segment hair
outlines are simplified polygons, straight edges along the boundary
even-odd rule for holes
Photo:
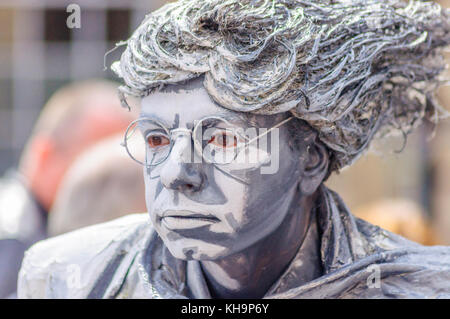
[[[200,0],[190,1],[186,0],[168,4],[148,15],[128,40],[117,45],[127,45],[120,59],[111,67],[126,83],[119,88],[124,105],[128,95],[142,97],[165,85],[181,83],[204,74],[204,86],[213,100],[223,107],[237,111],[264,114],[290,112],[307,123],[318,132],[319,139],[333,152],[335,170],[350,164],[360,156],[375,135],[382,136],[398,131],[405,136],[424,119],[435,121],[445,113],[436,102],[434,91],[443,81],[440,76],[446,66],[439,50],[450,43],[450,13],[436,4],[428,1],[368,0]]]

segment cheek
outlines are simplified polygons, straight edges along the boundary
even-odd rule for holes
[[[159,179],[151,179],[149,174],[147,174],[147,171],[145,167],[143,169],[143,175],[145,187],[145,198],[148,211],[149,209],[150,211],[151,204],[154,202],[157,195],[158,189]]]
[[[272,213],[278,208],[280,204],[290,200],[291,196],[295,193],[296,189],[301,177],[298,160],[298,156],[289,148],[287,144],[280,144],[280,161],[279,170],[274,174],[261,174],[259,170],[251,173],[248,177],[250,184],[248,188],[246,202],[247,200],[247,210],[252,214],[251,218],[256,220],[269,219],[273,218]]]
[[[248,186],[228,176],[216,169],[214,169],[213,181],[221,191],[226,202],[215,209],[217,209],[216,213],[223,222],[216,224],[211,227],[211,231],[234,233],[241,229],[246,222],[246,213],[248,193]]]

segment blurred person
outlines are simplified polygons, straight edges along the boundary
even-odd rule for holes
[[[111,220],[132,213],[142,213],[146,211],[144,193],[144,182],[142,178],[142,167],[130,159],[125,151],[120,145],[122,138],[121,134],[99,142],[84,152],[71,167],[64,178],[48,220],[48,230],[49,236],[59,235],[79,228]]]
[[[354,212],[355,216],[382,228],[424,245],[435,245],[440,244],[438,239],[433,230],[421,207],[413,201],[405,199],[385,199],[357,207]]]
[[[47,212],[51,209],[59,186],[70,165],[81,152],[94,143],[106,137],[123,130],[134,116],[120,107],[120,102],[117,96],[116,85],[112,82],[97,80],[71,84],[57,91],[49,100],[44,107],[22,153],[18,169],[10,169],[0,181],[0,260],[2,260],[0,272],[0,298],[6,297],[15,291],[18,270],[25,249],[35,242],[46,237]]]

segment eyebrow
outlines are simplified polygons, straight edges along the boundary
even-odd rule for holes
[[[142,113],[140,113],[139,118],[140,119],[147,118],[155,120],[161,123],[162,124],[166,127],[170,129],[174,129],[174,123],[170,124],[164,119],[154,114]]]
[[[166,127],[170,129],[173,129],[178,128],[179,124],[179,118],[178,114],[174,114],[174,119],[172,124],[166,121],[168,120],[163,119],[155,114],[151,114],[142,112],[139,116],[139,118],[147,118],[156,120],[162,124]],[[196,120],[200,120],[205,118],[217,116],[222,117],[227,120],[231,121],[235,121],[237,120],[247,124],[251,124],[248,120],[244,115],[238,113],[218,112],[220,113],[216,113],[205,116],[201,118],[196,119]],[[194,124],[192,123],[188,123],[192,125]]]

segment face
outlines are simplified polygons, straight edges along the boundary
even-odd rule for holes
[[[270,174],[262,174],[260,161],[250,169],[247,165],[219,164],[210,163],[195,155],[196,160],[192,160],[194,145],[190,133],[172,134],[172,144],[170,154],[158,165],[150,168],[144,167],[147,207],[154,227],[172,254],[181,259],[214,260],[241,251],[267,236],[279,226],[285,217],[288,207],[286,207],[298,190],[298,184],[302,174],[301,147],[293,147],[287,124],[280,126],[277,139],[280,162],[277,172]],[[149,118],[165,125],[170,131],[182,129],[183,132],[189,132],[200,119],[219,115],[227,119],[233,127],[250,128],[270,128],[287,118],[286,113],[274,116],[251,115],[224,109],[213,102],[198,79],[184,86],[153,93],[142,100],[141,118]],[[166,133],[151,126],[140,127],[150,150],[169,143]],[[236,143],[234,137],[223,143],[223,136],[213,133],[214,137],[207,137],[206,144],[215,143],[214,147],[227,147]],[[271,142],[271,131],[266,138],[271,146],[267,152],[277,151]]]

